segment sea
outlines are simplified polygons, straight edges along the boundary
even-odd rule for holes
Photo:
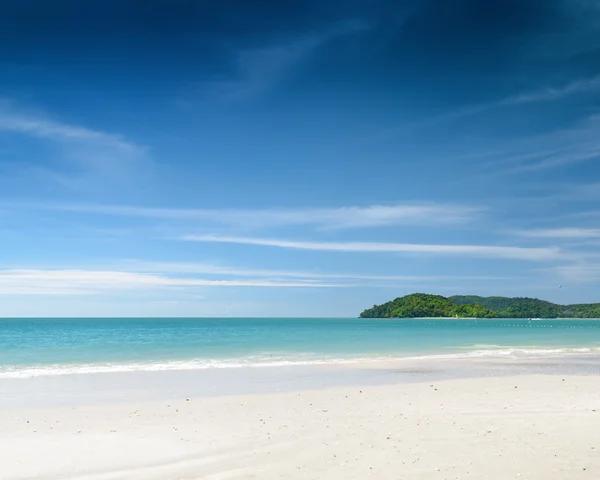
[[[10,318],[0,320],[0,378],[24,378],[92,373],[180,371],[347,364],[394,360],[494,358],[518,359],[523,358],[555,359],[585,357],[600,357],[600,320],[514,319],[429,319],[253,318]]]

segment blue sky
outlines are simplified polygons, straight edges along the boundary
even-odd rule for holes
[[[78,2],[71,0],[1,1],[0,7],[0,314],[10,316],[165,316],[356,316],[365,308],[411,292],[530,296],[566,303],[600,301],[600,3],[595,0],[467,0],[251,2],[178,0]]]

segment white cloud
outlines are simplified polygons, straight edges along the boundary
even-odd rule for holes
[[[292,249],[349,252],[376,252],[399,253],[418,253],[442,255],[450,255],[495,258],[530,260],[537,261],[557,259],[562,253],[555,247],[543,247],[533,248],[504,246],[454,245],[417,244],[374,242],[313,242],[241,237],[214,236],[204,235],[189,235],[181,238],[183,240],[209,243],[228,243],[267,246]]]
[[[125,139],[120,135],[109,133],[59,121],[39,112],[27,111],[17,109],[7,102],[0,102],[0,131],[16,133],[53,141],[70,143],[74,142],[91,143],[97,146],[102,145],[134,154],[141,154],[144,149],[138,145]]]
[[[501,280],[505,277],[473,276],[373,275],[369,274],[311,272],[259,269],[249,269],[189,263],[127,261],[122,263],[121,267],[112,266],[104,270],[89,268],[9,268],[0,269],[0,295],[46,295],[58,296],[155,294],[160,291],[167,294],[175,294],[197,299],[203,297],[197,293],[199,288],[226,287],[283,288],[340,288],[362,286],[391,286],[419,282],[451,282],[477,280]]]
[[[564,280],[573,283],[585,283],[594,282],[600,280],[600,264],[587,262],[579,262],[568,265],[563,265],[552,268],[552,271],[557,274]]]
[[[439,119],[450,119],[473,115],[495,108],[541,102],[556,101],[574,95],[600,91],[600,75],[597,76],[581,79],[556,87],[546,87],[533,91],[504,98],[499,100],[481,104],[466,108],[438,118]]]
[[[575,239],[600,238],[600,229],[586,228],[556,228],[552,229],[541,229],[523,230],[516,232],[518,234],[522,236],[538,238],[550,238]]]
[[[496,103],[497,106],[510,105],[558,100],[569,96],[584,93],[592,92],[600,90],[600,75],[592,77],[580,79],[558,87],[548,87],[537,91],[509,97]]]
[[[197,220],[243,227],[263,227],[289,225],[315,225],[328,229],[343,228],[377,227],[396,225],[408,225],[457,224],[469,222],[481,215],[483,208],[446,204],[429,203],[425,204],[379,205],[361,207],[355,206],[335,208],[277,209],[260,209],[252,210],[230,209],[209,209],[159,208],[118,205],[77,205],[44,203],[44,204],[5,203],[6,206],[80,213],[106,215],[175,220]]]
[[[260,279],[238,280],[222,280],[166,276],[168,275],[118,271],[107,271],[72,269],[12,269],[8,270],[0,270],[0,295],[84,295],[110,292],[117,293],[125,291],[137,290],[148,291],[156,289],[175,287],[191,288],[198,287],[267,287],[280,288],[299,287],[303,288],[344,287],[348,285],[342,284],[325,283],[305,280],[295,280],[283,281]]]
[[[538,157],[538,161],[521,165],[507,169],[504,173],[524,173],[546,169],[555,167],[559,167],[575,163],[583,162],[599,158],[600,156],[600,143],[577,143],[568,151],[564,151],[563,149],[559,149],[547,156],[543,155]]]
[[[446,276],[400,275],[379,275],[352,273],[332,273],[260,269],[250,269],[194,263],[160,262],[143,262],[131,261],[124,264],[137,271],[172,273],[186,273],[230,276],[284,278],[309,279],[365,280],[398,281],[422,281],[426,282],[468,280],[506,280],[508,277],[488,276],[470,276],[466,275]]]
[[[119,178],[142,161],[146,162],[146,149],[120,135],[60,121],[42,112],[15,107],[13,103],[6,101],[0,101],[0,132],[26,136],[35,139],[52,143],[60,150],[58,155],[50,153],[40,167],[39,162],[25,162],[14,165],[13,169],[16,173],[8,172],[17,178],[24,176],[38,178],[72,188],[84,188],[90,185],[89,180],[97,180],[100,175],[106,178]]]
[[[475,115],[485,112],[492,109],[544,102],[557,101],[575,95],[600,91],[600,75],[581,79],[556,87],[547,87],[537,90],[507,97],[494,101],[474,105],[416,122],[409,122],[403,125],[395,126],[378,133],[370,138],[375,139],[386,138],[407,128],[424,127]]]
[[[363,22],[355,21],[338,23],[325,31],[312,33],[279,43],[257,48],[243,49],[235,53],[235,72],[231,77],[223,80],[207,82],[202,85],[203,89],[207,90],[212,95],[227,101],[233,101],[247,99],[267,92],[278,83],[297,65],[319,47],[333,38],[358,32],[367,29],[368,25]]]
[[[537,90],[504,98],[499,100],[474,106],[449,114],[446,119],[458,118],[477,114],[495,108],[542,102],[555,101],[574,95],[592,92],[600,90],[600,75],[588,78],[581,79],[556,87],[547,87]]]
[[[211,82],[204,85],[212,94],[226,101],[234,101],[246,99],[266,92],[279,82],[288,71],[292,67],[324,41],[326,37],[315,35],[311,35],[293,41],[287,44],[272,46],[250,50],[244,50],[237,53],[236,63],[237,77],[220,81]]]
[[[0,130],[23,134],[59,142],[90,142],[97,143],[116,148],[131,151],[135,151],[140,150],[138,146],[125,140],[120,136],[98,131],[75,125],[66,124],[53,120],[9,113],[0,111]]]
[[[532,172],[584,162],[600,158],[600,116],[594,115],[586,118],[573,128],[558,130],[528,138],[511,142],[509,148],[496,152],[492,155],[496,159],[483,163],[483,167],[490,169],[489,174],[495,177],[499,174],[518,174]]]

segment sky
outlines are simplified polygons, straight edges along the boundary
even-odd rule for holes
[[[74,0],[0,0],[0,316],[357,316],[364,309],[412,292],[540,297],[557,303],[600,302],[600,0],[313,0],[291,1],[110,0],[81,2]]]

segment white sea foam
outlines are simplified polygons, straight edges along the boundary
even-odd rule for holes
[[[372,360],[363,358],[353,359],[278,360],[272,361],[254,361],[250,358],[245,359],[217,360],[198,360],[116,364],[112,363],[102,364],[62,365],[48,365],[0,368],[0,378],[26,378],[42,376],[68,375],[73,374],[144,372],[177,371],[215,369],[250,368],[313,365],[319,365],[353,363]]]
[[[16,366],[0,367],[0,378],[25,378],[62,375],[140,372],[181,371],[215,369],[252,368],[346,364],[367,363],[398,360],[430,360],[482,358],[540,358],[600,354],[600,347],[557,348],[517,347],[494,345],[473,345],[469,351],[444,354],[429,354],[416,356],[404,355],[396,355],[348,358],[319,358],[313,354],[298,354],[293,357],[279,356],[256,356],[233,359],[197,359],[157,362],[82,364],[65,365],[61,364],[30,366]]]
[[[404,357],[404,359],[416,360],[427,359],[445,359],[478,358],[489,357],[496,358],[537,358],[558,357],[573,356],[585,354],[591,355],[596,354],[600,354],[600,347],[562,348],[528,348],[506,347],[495,348],[477,349],[461,353],[424,355],[422,356]]]

